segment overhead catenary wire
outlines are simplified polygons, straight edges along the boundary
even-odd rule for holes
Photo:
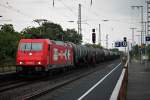
[[[57,0],[63,4],[66,9],[67,7],[67,11],[68,10],[76,16],[78,15],[76,14],[78,13],[74,12],[74,10],[65,3],[64,4],[63,0]]]
[[[12,6],[8,4],[10,3],[6,2],[7,5],[1,4],[0,2],[0,6],[6,8],[19,14],[25,17],[32,18],[32,17],[22,12],[18,9],[13,7],[14,6]]]
[[[62,1],[64,0],[57,0],[62,3],[67,10],[74,14],[74,16],[78,16],[74,9],[73,9],[67,5],[67,4]],[[90,27],[92,26],[87,22],[85,23],[84,24],[85,24],[89,26]],[[82,22],[82,20],[80,21]],[[82,4],[82,6],[83,6],[83,5]],[[83,23],[82,23],[82,24],[83,24]]]

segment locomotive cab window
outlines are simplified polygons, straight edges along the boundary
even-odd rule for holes
[[[48,50],[50,50],[50,45],[48,45]]]
[[[19,49],[22,51],[38,51],[42,50],[42,43],[21,43]]]

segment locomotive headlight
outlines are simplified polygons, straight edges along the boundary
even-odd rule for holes
[[[38,64],[40,65],[41,63],[39,60]]]
[[[24,63],[20,61],[19,64],[23,64]]]
[[[30,51],[29,55],[32,56],[32,53]]]

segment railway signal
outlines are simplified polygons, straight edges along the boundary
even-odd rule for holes
[[[127,47],[127,42],[123,41],[122,43],[122,47]]]
[[[122,46],[125,47],[127,46],[127,38],[125,37],[122,39],[125,41],[122,42]]]
[[[92,29],[92,41],[95,45],[96,37],[95,29]]]
[[[123,38],[124,42],[127,42],[127,38],[125,37]]]

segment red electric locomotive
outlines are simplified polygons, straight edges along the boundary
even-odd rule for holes
[[[16,63],[17,65],[17,72],[21,73],[26,72],[40,72],[47,71],[51,69],[62,68],[62,67],[71,66],[73,65],[73,48],[71,44],[62,42],[60,41],[55,41],[47,39],[21,39],[18,48]]]

